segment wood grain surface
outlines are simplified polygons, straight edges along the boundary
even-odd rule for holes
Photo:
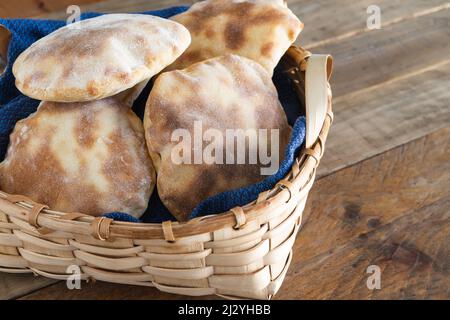
[[[97,0],[28,0],[2,0],[0,3],[0,18],[17,18],[30,17],[49,14],[60,11],[61,12],[65,11],[68,6],[73,4],[82,5],[89,3],[96,2]]]
[[[319,178],[312,190],[305,213],[303,225],[294,248],[294,257],[285,282],[276,299],[327,299],[450,298],[450,254],[449,250],[450,234],[450,152],[450,2],[435,0],[381,0],[376,3],[381,8],[382,26],[381,30],[368,30],[366,26],[367,8],[374,1],[326,0],[290,0],[288,5],[306,25],[298,42],[315,53],[330,53],[334,56],[335,68],[332,84],[334,99],[335,120],[319,170]],[[30,275],[15,275],[0,273],[0,298],[49,299],[176,299],[181,297],[158,292],[156,289],[116,285],[102,282],[83,284],[82,290],[67,290],[65,284]],[[18,0],[0,2],[0,17],[32,16],[36,17],[65,18],[66,1],[35,1]],[[191,3],[195,1],[129,0],[77,1],[83,11],[116,12],[135,12]],[[381,290],[368,291],[366,267],[372,264],[378,265],[382,271]]]
[[[442,128],[450,126],[450,89],[450,62],[435,65],[428,69],[421,70],[416,74],[335,98],[334,103],[334,109],[335,119],[328,138],[326,155],[321,162],[318,172],[319,176],[326,175],[370,157],[376,155]]]
[[[431,65],[437,64],[450,57],[450,9],[444,9],[437,12],[412,19],[407,19],[401,22],[390,25],[379,30],[371,31],[335,42],[316,47],[312,51],[332,53],[336,67],[332,81],[333,93],[337,96],[363,89],[416,71]]]

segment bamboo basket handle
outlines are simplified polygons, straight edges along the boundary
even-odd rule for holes
[[[332,56],[326,55],[312,54],[307,60],[305,75],[305,94],[306,116],[306,148],[311,148],[317,140],[324,123],[328,106],[328,102],[329,86],[328,82],[331,76],[332,70]]]

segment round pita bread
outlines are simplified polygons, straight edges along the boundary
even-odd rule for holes
[[[59,29],[34,43],[17,58],[13,66],[13,72],[16,78],[16,87],[27,96],[40,100],[64,102],[89,101],[111,96],[132,87],[138,83],[150,78],[175,60],[188,46],[190,42],[190,35],[186,28],[175,22],[150,15],[130,14],[110,14],[77,22]]]
[[[157,172],[157,187],[160,198],[165,205],[178,220],[187,220],[190,213],[200,202],[211,196],[221,192],[250,185],[264,179],[261,170],[263,166],[259,158],[253,165],[249,157],[240,165],[237,157],[242,154],[237,147],[233,150],[226,146],[228,142],[235,143],[226,137],[228,130],[244,129],[259,135],[259,129],[268,129],[267,136],[273,132],[278,131],[278,151],[271,139],[257,141],[257,149],[266,148],[273,151],[281,163],[291,132],[284,111],[278,99],[277,92],[268,73],[257,63],[246,58],[234,55],[228,55],[197,63],[186,69],[162,73],[156,80],[147,102],[144,118],[144,126],[147,144]],[[200,144],[194,145],[199,137],[197,129],[200,122],[204,135],[214,132],[224,139],[221,149],[223,162],[207,160],[204,156],[210,142],[203,140],[200,132]],[[195,150],[203,150],[203,158],[199,162],[195,158]],[[257,150],[248,143],[244,150],[247,155]],[[191,161],[177,161],[181,152],[188,157]],[[178,133],[187,132],[190,139],[178,139]],[[228,153],[235,159],[231,163],[224,158]],[[179,152],[182,145],[186,147],[185,151]]]
[[[25,195],[37,202],[48,205],[51,209],[66,212],[79,212],[95,216],[114,211],[124,212],[139,217],[146,210],[155,182],[155,172],[145,142],[142,122],[132,111],[127,104],[119,102],[112,98],[84,103],[66,103],[42,102],[35,113],[17,123],[11,137],[6,157],[0,165],[0,189],[8,193]]]
[[[303,25],[299,20],[287,7],[283,1],[277,0],[207,0],[195,4],[187,11],[170,18],[184,25],[191,32],[192,42],[189,48],[166,70],[182,69],[194,63],[214,57],[230,53],[250,58],[259,63],[271,74],[281,58],[303,29]]]

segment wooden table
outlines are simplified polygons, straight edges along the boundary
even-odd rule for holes
[[[366,10],[373,0],[292,0],[287,3],[306,25],[298,42],[314,53],[331,53],[336,61],[332,85],[334,96],[335,121],[330,134],[325,155],[320,167],[318,180],[312,190],[304,216],[302,229],[294,247],[294,257],[285,281],[276,299],[450,299],[450,2],[443,0],[378,0],[377,4],[381,9],[382,26],[380,30],[368,30],[366,26],[368,15]],[[82,290],[67,290],[65,284],[29,275],[15,275],[0,273],[0,298],[45,299],[176,299],[181,297],[159,292],[155,289],[103,283],[83,284]],[[73,0],[3,0],[0,5],[0,17],[22,16],[65,18],[65,8]],[[133,12],[189,3],[189,1],[110,0],[98,2],[94,0],[77,0],[83,11]],[[381,271],[381,289],[369,290],[366,284],[369,265],[378,265]]]

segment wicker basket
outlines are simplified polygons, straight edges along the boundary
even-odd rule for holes
[[[193,219],[185,224],[167,221],[161,224],[146,224],[118,222],[102,217],[93,217],[77,213],[56,212],[21,195],[10,195],[0,191],[0,271],[14,273],[32,272],[46,277],[63,280],[68,278],[68,266],[78,265],[82,273],[81,278],[136,285],[153,286],[162,291],[190,296],[217,295],[228,298],[237,297],[242,298],[269,299],[279,290],[293,255],[291,250],[300,226],[302,214],[309,190],[313,184],[317,167],[324,151],[324,144],[332,121],[331,92],[328,82],[332,64],[330,56],[314,55],[300,48],[291,47],[280,63],[293,82],[302,103],[306,107],[307,123],[306,147],[295,162],[289,174],[272,190],[260,194],[257,200],[243,207],[235,208],[226,213]]]

